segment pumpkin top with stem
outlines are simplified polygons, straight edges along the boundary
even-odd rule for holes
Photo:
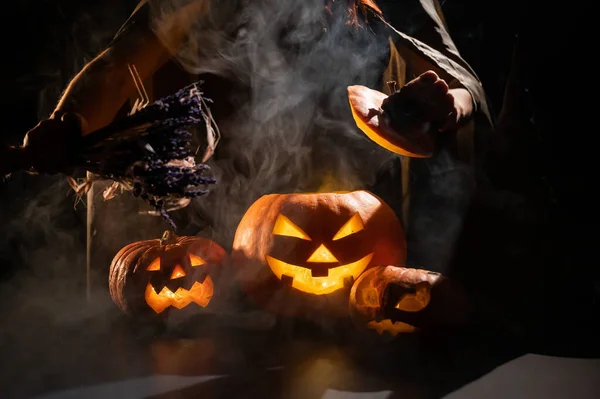
[[[160,244],[161,246],[174,245],[178,243],[178,238],[179,238],[176,233],[172,230],[166,230],[163,234],[160,240]]]

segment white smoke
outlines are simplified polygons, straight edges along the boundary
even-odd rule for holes
[[[327,190],[348,190],[367,188],[373,181],[377,170],[392,155],[366,138],[356,127],[351,116],[346,93],[347,86],[358,83],[376,88],[386,63],[387,39],[377,36],[368,26],[358,27],[349,25],[346,7],[334,1],[330,15],[325,9],[323,0],[263,0],[248,2],[236,0],[225,0],[214,4],[203,17],[191,24],[191,32],[180,47],[173,49],[176,58],[190,73],[219,75],[233,87],[225,100],[217,93],[213,107],[219,109],[220,101],[230,101],[234,111],[217,121],[223,137],[218,154],[209,162],[219,182],[210,195],[197,200],[194,206],[203,217],[210,220],[213,238],[227,248],[231,243],[236,226],[246,209],[261,195],[271,193],[316,191],[327,182]],[[189,1],[150,1],[155,30],[166,41],[165,32],[172,22],[173,11]]]

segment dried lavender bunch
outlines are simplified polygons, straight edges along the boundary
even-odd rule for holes
[[[208,193],[207,186],[216,182],[214,178],[204,175],[209,169],[208,165],[195,163],[191,143],[192,135],[186,128],[197,124],[211,130],[214,122],[206,105],[210,100],[202,97],[198,82],[183,88],[174,94],[160,99],[142,108],[136,112],[82,138],[76,162],[80,167],[97,175],[101,178],[113,180],[132,190],[133,195],[141,198],[153,207],[174,228],[176,227],[167,212],[166,204],[175,202],[179,199],[189,199]]]

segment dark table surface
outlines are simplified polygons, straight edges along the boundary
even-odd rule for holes
[[[6,315],[2,329],[1,352],[0,397],[89,398],[352,398],[598,398],[600,391],[600,357],[562,354],[555,356],[531,353],[527,347],[503,334],[480,329],[427,337],[416,335],[403,336],[391,342],[380,342],[375,335],[358,335],[346,324],[317,325],[277,320],[265,314],[253,312],[218,318],[210,315],[172,317],[166,329],[134,323],[119,313],[107,297],[90,302],[53,300],[48,298],[21,306],[16,305]]]

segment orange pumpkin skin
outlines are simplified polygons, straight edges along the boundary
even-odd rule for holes
[[[468,306],[466,298],[460,287],[449,279],[439,274],[425,270],[391,266],[380,266],[371,269],[359,277],[352,288],[349,300],[349,305],[351,317],[355,325],[362,330],[371,330],[375,331],[385,338],[395,337],[399,334],[416,332],[422,330],[431,330],[462,325],[466,322],[468,313]]]
[[[406,252],[405,236],[400,222],[391,208],[379,198],[365,190],[341,193],[272,194],[261,197],[249,208],[239,224],[234,238],[232,258],[241,285],[252,299],[266,310],[286,316],[312,316],[324,313],[330,315],[348,315],[347,300],[352,283],[365,270],[376,265],[405,262]]]
[[[109,274],[109,286],[110,294],[114,302],[125,314],[142,319],[163,319],[174,308],[182,309],[195,303],[202,307],[213,305],[213,295],[220,268],[227,257],[226,251],[213,241],[198,237],[179,237],[171,232],[166,232],[161,239],[146,240],[132,243],[121,249],[113,259]]]
[[[434,149],[434,142],[429,134],[425,133],[415,135],[413,134],[399,134],[387,123],[383,113],[382,107],[388,96],[378,91],[370,89],[364,86],[355,85],[347,87],[350,108],[357,127],[374,142],[390,151],[404,156],[418,158],[426,158],[431,157]]]

